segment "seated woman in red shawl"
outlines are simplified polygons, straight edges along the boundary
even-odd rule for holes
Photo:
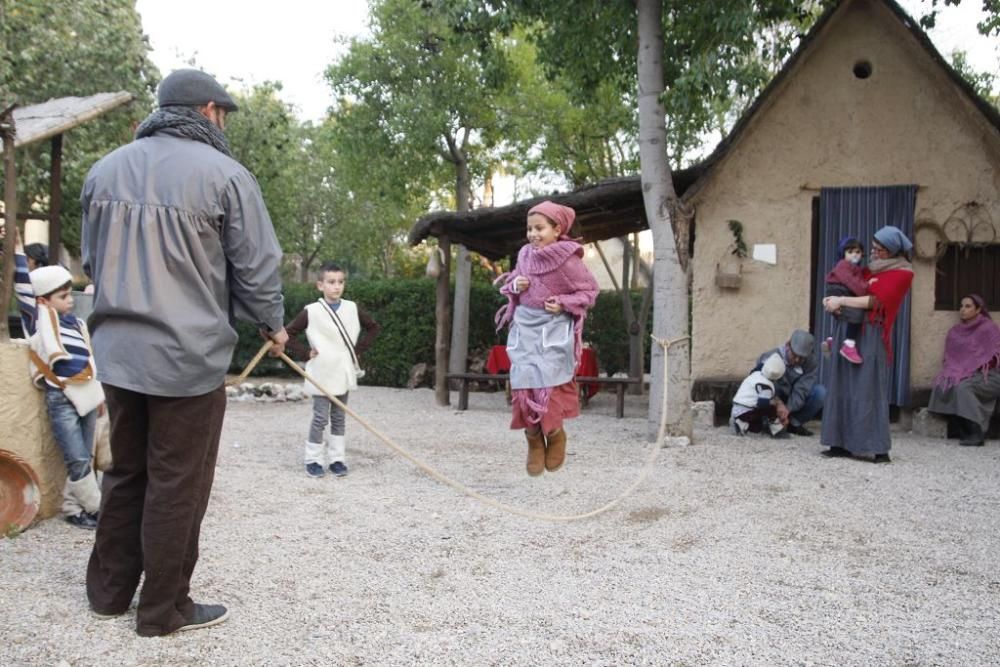
[[[983,446],[986,431],[1000,395],[1000,327],[990,317],[983,298],[975,293],[962,297],[959,312],[960,321],[947,333],[942,370],[935,379],[929,406],[931,412],[957,416],[962,446]]]
[[[837,317],[833,335],[837,347],[843,344],[850,322],[862,322],[862,328],[856,349],[865,360],[863,365],[854,364],[838,355],[831,359],[831,373],[822,418],[821,444],[829,448],[821,454],[830,457],[863,457],[878,463],[888,463],[891,440],[889,428],[889,385],[893,352],[891,342],[892,329],[898,312],[911,286],[913,274],[909,259],[913,244],[898,227],[886,226],[875,232],[871,247],[870,271],[873,278],[867,296],[829,296],[823,299],[824,309]]]

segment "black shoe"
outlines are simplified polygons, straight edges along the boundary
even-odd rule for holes
[[[792,434],[799,436],[813,436],[814,434],[812,431],[806,428],[802,425],[798,425],[790,423],[787,427],[787,431]]]
[[[967,420],[963,420],[962,436],[959,444],[962,446],[984,446],[984,436],[982,428],[978,423]]]
[[[120,616],[125,613],[124,611],[115,613],[116,612],[109,612],[107,613],[99,611],[91,607],[89,611],[90,611],[91,616],[99,620],[109,620]]]
[[[330,465],[330,470],[335,476],[340,477],[348,475],[348,468],[344,463],[340,461],[336,461]]]
[[[852,455],[849,451],[845,449],[840,447],[835,446],[821,452],[821,455],[829,458],[844,457],[851,457]]]
[[[219,605],[205,605],[196,603],[194,606],[194,612],[185,625],[177,629],[178,632],[208,627],[224,622],[228,617],[228,611],[225,606]]]
[[[791,437],[790,432],[789,434],[789,429],[785,428],[771,434],[771,439],[790,439]]]
[[[313,462],[306,464],[305,468],[308,475],[316,478],[324,476],[324,471],[323,466],[318,463]]]
[[[91,530],[96,530],[98,521],[96,514],[92,514],[81,510],[80,514],[65,517],[66,522],[76,527]]]
[[[886,463],[891,463],[891,457],[887,454],[875,454],[873,461],[875,464]]]

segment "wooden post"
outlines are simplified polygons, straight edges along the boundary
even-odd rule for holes
[[[451,373],[467,372],[471,284],[471,259],[469,251],[465,246],[458,244],[456,250],[453,271],[455,278],[455,286],[453,304],[451,311],[451,329],[448,368]]]
[[[450,324],[450,276],[451,256],[450,241],[447,236],[442,235],[438,237],[438,244],[442,254],[442,263],[441,270],[437,278],[435,319],[436,323],[435,358],[435,393],[437,405],[446,406],[450,405],[449,389],[447,378],[451,329]]]
[[[61,207],[62,191],[61,182],[62,160],[62,133],[53,137],[51,142],[50,177],[49,233],[48,243],[50,263],[54,265],[61,264]]]
[[[0,342],[7,342],[10,338],[8,316],[12,295],[15,270],[14,251],[17,225],[16,170],[14,141],[16,132],[13,119],[13,105],[0,113],[0,134],[2,134],[4,171],[5,179],[4,197],[5,211],[5,235],[3,246],[2,276],[0,276]]]

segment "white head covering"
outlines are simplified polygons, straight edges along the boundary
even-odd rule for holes
[[[72,276],[68,270],[63,267],[58,265],[37,268],[29,273],[29,277],[35,296],[47,296],[60,288],[67,283],[72,283]]]
[[[763,375],[768,379],[774,381],[778,380],[784,375],[786,368],[783,360],[779,354],[775,353],[768,358],[763,365],[762,370]]]

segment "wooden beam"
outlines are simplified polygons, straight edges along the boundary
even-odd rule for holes
[[[438,238],[439,249],[444,254],[441,258],[441,270],[437,278],[435,318],[436,325],[435,338],[435,393],[437,405],[448,406],[450,402],[449,389],[447,379],[447,368],[449,359],[450,335],[450,283],[451,247],[449,236],[443,235]]]
[[[2,122],[3,164],[5,180],[4,199],[5,211],[16,220],[17,214],[15,146],[15,130],[12,117],[10,115],[12,109],[8,108],[0,114],[0,122]],[[14,255],[16,223],[6,229],[3,243],[2,276],[0,276],[0,342],[9,342],[9,331],[8,314],[12,298],[15,269]]]
[[[49,254],[50,260],[54,265],[61,264],[61,222],[62,186],[61,180],[62,176],[62,151],[63,135],[59,134],[52,137],[50,159],[50,199],[49,222]]]

